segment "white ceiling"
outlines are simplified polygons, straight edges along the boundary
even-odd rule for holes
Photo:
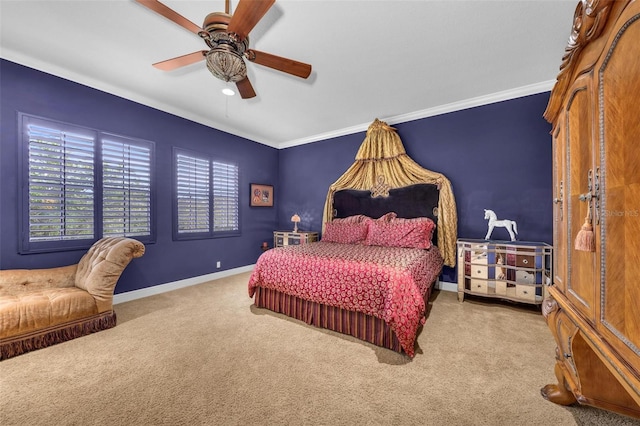
[[[30,0],[0,0],[0,57],[59,76],[264,144],[281,148],[361,131],[377,117],[391,124],[552,89],[571,28],[576,0],[516,0],[378,1],[278,0],[250,34],[251,48],[312,64],[312,75],[305,80],[248,62],[248,75],[258,96],[252,99],[228,98],[220,92],[228,84],[213,77],[202,62],[171,72],[158,71],[150,64],[206,48],[201,38],[131,0],[36,1]],[[165,0],[165,4],[199,26],[209,12],[224,11],[224,0]],[[231,0],[232,12],[238,1]]]

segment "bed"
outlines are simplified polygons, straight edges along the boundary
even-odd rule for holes
[[[421,326],[425,324],[429,298],[444,264],[454,266],[456,223],[455,204],[449,181],[443,175],[421,168],[408,157],[395,130],[377,119],[372,124],[351,168],[329,188],[323,216],[323,231],[321,240],[315,243],[274,248],[260,255],[248,284],[249,296],[254,298],[255,306],[283,314],[315,326],[346,334],[411,357],[415,356],[415,341]]]

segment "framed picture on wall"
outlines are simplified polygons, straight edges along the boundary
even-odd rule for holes
[[[250,186],[250,191],[251,197],[250,202],[250,206],[263,207],[272,207],[274,198],[273,189],[273,185],[259,184],[252,183]]]

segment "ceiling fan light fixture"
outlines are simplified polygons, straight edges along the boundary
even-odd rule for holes
[[[235,95],[235,91],[227,87],[227,88],[222,89],[222,93],[227,96],[233,96]]]
[[[246,66],[242,56],[230,49],[225,44],[218,47],[210,50],[206,56],[206,63],[209,70],[215,77],[227,82],[235,82],[245,79],[247,71]]]
[[[225,12],[214,12],[207,15],[201,27],[195,24],[174,10],[157,0],[134,0],[141,5],[199,36],[206,44],[209,50],[201,50],[152,64],[157,68],[164,71],[169,71],[198,62],[204,59],[209,70],[213,76],[221,80],[234,83],[242,99],[249,99],[257,96],[247,75],[246,60],[279,71],[302,78],[308,78],[311,72],[311,65],[263,52],[253,50],[249,48],[249,34],[274,4],[276,0],[239,0],[234,15],[230,14],[229,0],[225,1]]]

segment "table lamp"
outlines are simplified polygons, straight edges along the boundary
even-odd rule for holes
[[[298,224],[300,221],[301,220],[298,214],[294,214],[291,218],[291,220],[294,224],[294,227],[293,232],[298,232]]]

